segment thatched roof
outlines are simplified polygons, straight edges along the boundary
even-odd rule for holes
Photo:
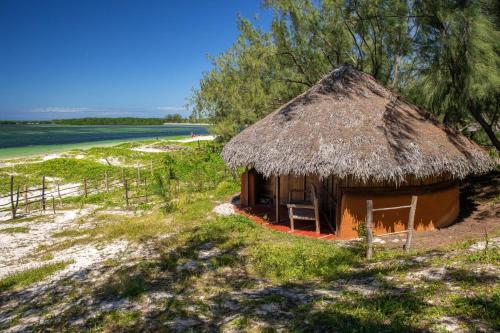
[[[493,168],[495,163],[477,144],[443,126],[430,115],[378,83],[373,77],[344,65],[324,77],[313,87],[246,129],[232,139],[223,149],[222,156],[230,167],[246,166],[252,167],[265,176],[293,174],[297,175],[316,174],[326,177],[332,174],[341,178],[349,176],[362,180],[391,181],[400,182],[407,176],[423,177],[447,174],[454,178],[462,178],[471,173],[483,173]]]

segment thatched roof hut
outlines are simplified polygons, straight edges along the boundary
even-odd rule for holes
[[[224,148],[222,156],[230,167],[250,166],[265,176],[285,174],[317,174],[323,177],[334,175],[340,177],[353,176],[361,180],[401,181],[409,174],[419,178],[437,174],[448,173],[457,178],[462,178],[469,174],[485,172],[493,167],[494,163],[480,147],[467,138],[444,127],[429,114],[383,86],[371,76],[347,66],[343,66],[326,75],[316,85],[234,137]]]
[[[375,205],[388,205],[408,202],[413,194],[419,196],[415,229],[426,230],[451,224],[458,214],[459,206],[457,180],[471,174],[485,173],[496,165],[482,148],[467,138],[442,125],[427,112],[419,108],[377,82],[373,77],[345,65],[327,75],[311,88],[259,121],[244,130],[225,145],[221,156],[231,168],[243,166],[249,170],[242,178],[242,204],[248,206],[256,205],[260,202],[275,202],[275,221],[280,222],[279,207],[287,204],[287,198],[294,198],[290,191],[299,187],[305,191],[309,183],[320,188],[321,206],[330,211],[330,221],[340,238],[352,238],[358,234],[352,231],[366,217],[366,199],[373,200]],[[394,231],[405,227],[405,215],[387,213],[377,220],[379,233]]]

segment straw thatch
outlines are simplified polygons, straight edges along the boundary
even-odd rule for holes
[[[420,178],[446,174],[454,178],[462,178],[471,173],[482,173],[494,168],[494,162],[481,148],[469,139],[446,128],[435,120],[428,112],[423,111],[381,85],[371,76],[344,65],[321,79],[315,86],[235,136],[224,148],[222,156],[230,167],[247,166],[266,176],[291,174],[298,175],[316,174],[323,178],[333,175],[343,178],[349,176],[362,180],[401,182],[408,176]]]

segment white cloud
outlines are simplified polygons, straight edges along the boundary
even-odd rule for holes
[[[43,108],[36,108],[29,111],[29,112],[36,113],[68,113],[87,112],[95,112],[99,110],[93,110],[89,108],[83,107],[45,107]]]
[[[141,107],[82,107],[60,106],[50,106],[46,107],[37,107],[25,110],[26,115],[31,114],[27,118],[37,117],[48,118],[63,118],[96,117],[163,117],[167,114],[171,114],[178,113],[184,115],[188,114],[189,110],[185,107],[175,106]]]
[[[184,107],[174,106],[158,106],[156,109],[160,111],[173,112],[182,112],[188,110]]]

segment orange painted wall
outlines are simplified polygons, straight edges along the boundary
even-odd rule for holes
[[[337,236],[341,239],[350,239],[358,237],[357,229],[358,223],[364,223],[366,216],[366,200],[373,200],[373,204],[374,208],[378,208],[407,205],[411,204],[411,195],[417,195],[418,199],[414,224],[415,231],[425,231],[450,225],[457,218],[459,211],[459,188],[456,183],[446,187],[437,187],[434,189],[420,189],[416,188],[410,193],[406,191],[403,195],[395,191],[391,193],[371,193],[366,191],[370,189],[362,188],[344,192],[341,201],[341,209],[337,227]],[[375,235],[405,230],[408,219],[409,209],[399,209],[401,210],[373,212],[374,229],[373,230]]]

